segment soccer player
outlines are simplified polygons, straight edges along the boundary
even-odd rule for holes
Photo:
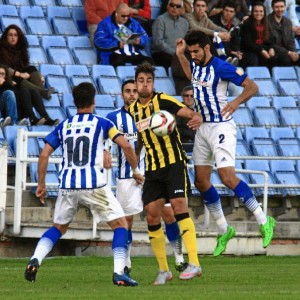
[[[201,268],[198,259],[197,252],[195,227],[193,222],[189,215],[187,203],[187,198],[188,178],[185,160],[185,154],[182,147],[177,129],[175,129],[171,135],[160,137],[156,136],[149,128],[150,117],[155,111],[166,110],[173,114],[184,117],[189,118],[188,126],[194,129],[198,128],[201,123],[201,115],[191,110],[174,98],[162,93],[158,93],[154,92],[154,72],[155,68],[146,62],[136,67],[135,78],[138,95],[138,99],[130,105],[128,111],[133,118],[139,132],[138,139],[137,154],[143,143],[146,154],[146,161],[145,182],[143,188],[142,198],[146,212],[146,218],[148,226],[148,232],[151,245],[159,266],[159,272],[157,277],[154,282],[155,285],[161,285],[172,279],[172,274],[169,269],[166,255],[165,240],[164,233],[161,226],[161,217],[164,205],[167,202],[171,203],[175,217],[178,223],[184,244],[188,254],[189,264],[180,275],[179,279],[188,279],[201,275]]]
[[[49,158],[55,149],[62,145],[63,155],[59,176],[60,182],[59,194],[55,204],[54,223],[52,227],[45,232],[39,241],[34,253],[25,270],[25,279],[32,282],[36,280],[36,274],[42,261],[51,250],[61,236],[66,233],[69,225],[76,213],[78,204],[83,204],[90,209],[97,221],[107,222],[114,232],[112,244],[114,263],[113,283],[117,285],[130,286],[135,286],[139,284],[124,273],[128,236],[126,219],[122,208],[110,189],[106,185],[102,174],[103,164],[103,140],[109,138],[119,145],[123,150],[126,157],[134,171],[134,177],[137,184],[143,184],[144,178],[139,171],[136,156],[131,146],[117,130],[112,122],[93,114],[95,103],[95,89],[93,85],[85,82],[74,87],[72,93],[77,110],[77,114],[59,124],[54,131],[45,137],[45,146],[40,155],[38,163],[38,184],[36,192],[36,196],[40,198],[42,204],[46,195],[45,177]]]
[[[142,186],[137,184],[133,177],[132,171],[121,147],[117,147],[118,177],[116,191],[116,197],[120,203],[124,211],[128,225],[128,247],[126,265],[126,271],[130,273],[131,267],[130,251],[132,242],[132,227],[134,215],[139,213],[143,210],[142,195]],[[138,132],[133,119],[128,112],[128,108],[138,97],[135,80],[130,79],[123,82],[122,87],[122,97],[124,102],[124,106],[108,114],[107,118],[113,122],[117,128],[124,136],[135,150],[136,147]],[[175,256],[175,269],[182,272],[187,265],[184,261],[182,250],[182,239],[180,233],[179,227],[174,216],[173,211],[169,203],[164,206],[163,210],[162,217],[165,222],[166,233]],[[145,166],[145,152],[143,148],[139,155],[139,169],[143,175],[144,174]]]
[[[182,39],[177,40],[177,48],[176,52],[185,73],[192,82],[197,111],[201,112],[203,123],[196,134],[193,155],[195,170],[195,185],[202,194],[205,204],[216,222],[218,229],[217,245],[213,253],[216,257],[224,252],[228,242],[235,234],[235,229],[228,224],[224,216],[219,195],[210,181],[212,170],[215,162],[222,183],[232,190],[236,195],[254,215],[260,227],[260,231],[263,238],[263,247],[266,248],[271,242],[276,221],[271,217],[265,215],[248,185],[236,176],[235,171],[236,127],[232,115],[240,105],[257,93],[258,89],[257,85],[241,70],[211,54],[209,38],[203,33],[199,31],[191,31]],[[227,101],[227,89],[229,81],[243,87],[243,92],[230,102]],[[185,57],[184,53],[186,46],[192,58],[191,64]]]

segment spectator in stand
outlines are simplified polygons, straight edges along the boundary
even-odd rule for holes
[[[124,1],[121,0],[85,0],[84,3],[84,8],[87,21],[87,23],[88,31],[90,35],[90,40],[93,47],[94,44],[94,35],[98,25],[102,20],[113,13],[118,5]]]
[[[240,44],[239,25],[241,22],[236,16],[235,18],[236,12],[236,4],[233,0],[229,0],[224,3],[223,10],[219,13],[210,17],[210,18],[216,25],[225,29],[229,32],[231,37],[229,42],[224,42],[225,51],[227,56],[234,59],[235,57],[240,60],[242,57],[242,53],[240,50]]]
[[[176,116],[176,122],[178,130],[180,135],[180,139],[183,145],[184,150],[189,153],[191,153],[193,149],[195,135],[196,131],[192,129],[187,126],[188,120],[185,118]],[[186,86],[182,89],[182,91],[181,96],[183,101],[182,101],[186,106],[192,110],[194,110],[195,102],[195,100],[193,94],[193,87],[190,85]]]
[[[94,36],[94,43],[98,52],[100,64],[110,64],[115,67],[129,63],[136,65],[145,61],[147,61],[153,64],[152,58],[147,56],[146,52],[142,52],[147,43],[149,38],[145,31],[138,21],[130,17],[130,9],[126,3],[120,3],[113,14],[107,17],[100,22]],[[116,32],[122,30],[131,31],[140,35],[131,41],[116,37]]]
[[[171,66],[172,59],[176,49],[176,40],[183,37],[187,32],[189,27],[188,23],[184,18],[180,16],[180,10],[183,5],[183,0],[169,0],[167,8],[167,12],[157,17],[153,24],[152,31],[152,56],[156,65],[163,66],[167,69]]]
[[[152,28],[153,20],[151,20],[151,11],[150,0],[122,0],[124,1],[122,2],[127,4],[131,10],[131,17],[138,21],[146,31],[149,36],[152,36]]]
[[[236,16],[241,20],[243,20],[245,17],[250,15],[250,12],[247,4],[245,0],[234,0],[234,1],[236,4]],[[209,16],[212,16],[219,13],[223,10],[225,0],[217,0],[219,1],[214,1],[214,3],[210,3],[211,10],[210,8],[209,12]]]
[[[273,11],[268,17],[272,34],[274,39],[274,48],[277,54],[277,66],[284,66],[299,65],[299,55],[296,51],[296,48],[292,26],[292,22],[286,17],[284,15],[286,9],[286,5],[285,0],[273,0],[272,5]]]
[[[17,84],[19,86],[23,88],[36,89],[42,97],[46,99],[50,99],[53,92],[54,94],[54,88],[45,89],[44,84],[44,79],[42,75],[35,66],[30,66],[30,59],[28,49],[28,43],[26,37],[20,28],[17,25],[13,24],[6,27],[0,39],[0,63],[5,65],[9,67],[9,71],[12,78]]]
[[[183,0],[183,5],[181,9],[180,10],[180,15],[182,15],[186,13],[189,13],[193,11],[193,1],[195,0]],[[169,0],[162,0],[161,3],[160,10],[160,14],[166,13]]]
[[[300,25],[298,17],[296,13],[296,1],[294,0],[285,0],[286,6],[286,10],[288,19],[290,19],[293,25],[292,28],[296,36],[299,36],[300,34]],[[273,9],[272,8],[272,0],[266,0],[264,3],[265,7],[266,5],[266,10],[268,15],[272,13]]]
[[[205,0],[195,0],[194,3],[194,11],[193,13],[189,13],[184,15],[189,24],[189,28],[192,30],[198,30],[203,32],[207,35],[212,39],[215,35],[216,36],[220,37],[223,42],[231,41],[230,40],[230,35],[228,31],[222,27],[218,26],[215,24],[208,18],[207,13],[207,1]]]
[[[256,2],[254,5],[250,16],[244,23],[241,27],[240,36],[241,34],[241,50],[243,54],[242,60],[240,62],[240,66],[244,68],[251,66],[266,66],[270,69],[277,64],[276,59],[272,34],[270,31],[270,29],[265,7],[262,2]]]

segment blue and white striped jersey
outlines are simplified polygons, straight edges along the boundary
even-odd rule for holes
[[[227,119],[221,116],[221,110],[227,105],[227,93],[229,81],[239,86],[240,86],[247,76],[241,69],[238,69],[229,63],[213,56],[209,62],[204,66],[197,65],[191,60],[192,81],[194,96],[196,104],[195,106],[196,110],[200,112],[203,118],[203,122],[223,122],[232,119],[232,116]]]
[[[134,120],[128,112],[123,105],[123,107],[112,112],[107,115],[107,118],[111,120],[115,125],[120,133],[122,133],[125,138],[131,145],[135,150],[138,136],[138,131],[135,124]],[[118,169],[118,179],[130,178],[134,177],[133,176],[132,171],[130,165],[127,160],[122,149],[118,145],[117,149]],[[143,148],[140,154],[139,163],[139,169],[143,175],[145,171],[145,153]]]
[[[55,149],[61,146],[63,151],[63,159],[60,168],[59,176],[60,182],[60,188],[65,189],[93,189],[105,185],[102,171],[103,167],[103,144],[105,139],[109,138],[113,140],[120,135],[113,123],[107,119],[91,114],[76,114],[76,115],[60,123],[55,130],[45,137],[45,142]]]

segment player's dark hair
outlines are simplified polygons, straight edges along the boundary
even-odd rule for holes
[[[78,109],[82,108],[86,108],[90,107],[93,103],[95,97],[96,91],[92,83],[87,82],[83,82],[78,85],[73,87],[72,93],[74,101],[74,103]]]
[[[152,78],[155,79],[155,67],[148,62],[146,61],[141,64],[137,66],[135,73],[135,81],[140,73],[145,73],[150,74],[154,77]]]
[[[226,1],[225,1],[223,5],[223,10],[225,7],[229,7],[234,9],[236,13],[237,8],[237,4],[233,1],[229,0]]]
[[[124,81],[121,88],[122,94],[124,91],[124,87],[128,84],[134,84],[135,82],[135,80],[131,79],[127,79],[129,80]]]
[[[271,4],[272,8],[276,3],[280,2],[284,2],[284,3],[286,7],[286,1],[284,0],[272,0]]]
[[[197,45],[197,44],[202,48],[204,48],[208,43],[210,46],[210,40],[208,36],[204,33],[200,31],[196,30],[190,30],[192,31],[188,31],[184,38],[185,41],[188,46]]]

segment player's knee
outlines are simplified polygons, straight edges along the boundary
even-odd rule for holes
[[[220,177],[220,178],[223,184],[227,187],[231,189],[234,189],[240,180],[238,177],[234,176],[224,176]]]
[[[196,188],[200,191],[205,191],[209,188],[211,184],[210,185],[210,181],[202,180],[201,178],[197,179],[195,177],[195,181],[194,183]]]

